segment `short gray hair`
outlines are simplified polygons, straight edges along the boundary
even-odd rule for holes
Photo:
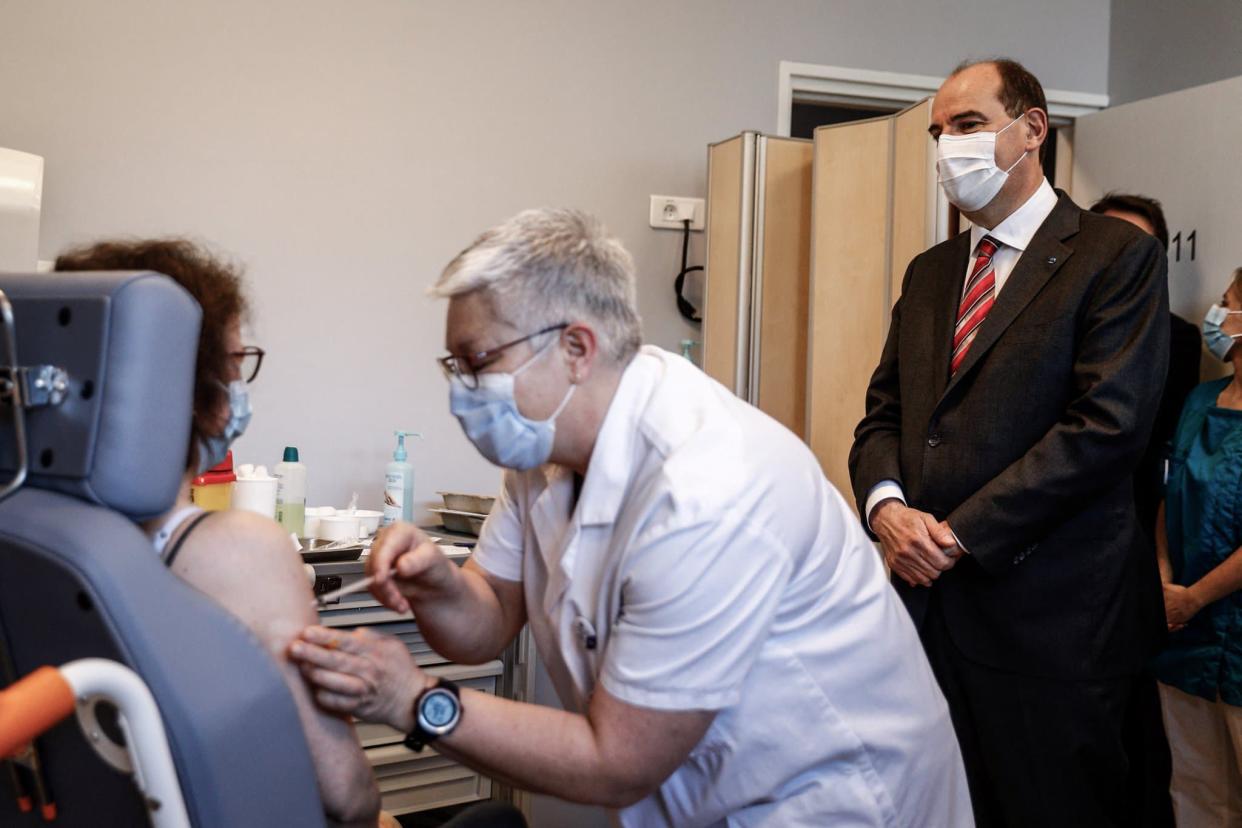
[[[594,323],[602,352],[618,363],[625,363],[639,349],[642,339],[641,320],[637,311],[634,264],[632,258],[619,241],[608,235],[599,220],[575,209],[528,209],[485,232],[449,263],[429,293],[437,298],[450,298],[477,291],[484,291],[497,318],[528,334],[550,326],[582,320]]]

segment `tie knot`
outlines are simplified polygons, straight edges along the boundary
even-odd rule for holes
[[[984,236],[979,243],[977,256],[990,259],[999,248],[999,244],[996,240],[989,236]]]

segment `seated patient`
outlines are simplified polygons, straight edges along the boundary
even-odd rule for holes
[[[285,659],[286,647],[302,628],[318,621],[300,557],[292,552],[290,538],[275,521],[247,511],[204,512],[190,503],[191,478],[222,460],[231,442],[243,432],[251,412],[245,388],[258,369],[242,363],[257,360],[257,348],[248,356],[241,343],[240,327],[248,309],[236,271],[187,240],[109,240],[65,253],[55,261],[58,271],[107,270],[153,270],[167,275],[184,287],[199,303],[203,311],[196,366],[192,435],[185,475],[175,504],[169,512],[144,524],[155,551],[172,571],[243,621],[277,661],[295,700],[315,766],[326,815],[339,823],[375,825],[380,801],[371,770],[348,719],[317,708],[298,670]]]

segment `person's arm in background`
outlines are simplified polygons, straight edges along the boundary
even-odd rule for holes
[[[1088,297],[1074,371],[1076,392],[1061,419],[1025,454],[958,506],[945,520],[977,561],[991,572],[1012,570],[1012,549],[1039,541],[1045,533],[1104,487],[1132,472],[1146,445],[1162,391],[1169,351],[1166,257],[1158,242],[1150,236],[1139,236],[1126,246],[1107,270],[1099,275],[1092,295]]]
[[[1242,589],[1242,547],[1233,551],[1228,558],[1207,573],[1192,585],[1184,586],[1166,582],[1164,586],[1164,596],[1167,622],[1171,631],[1184,627],[1197,613],[1207,606]]]
[[[905,294],[915,266],[912,261],[903,277],[902,294],[892,309],[890,327],[879,363],[871,378],[865,400],[866,412],[856,429],[849,457],[851,481],[863,524],[880,540],[886,563],[893,572],[911,585],[930,586],[940,573],[952,567],[953,562],[942,549],[957,546],[957,541],[931,514],[907,506],[902,492],[900,464],[901,416],[899,349],[900,339],[900,321]]]
[[[172,567],[175,573],[240,619],[259,639],[280,668],[294,699],[313,761],[326,815],[339,824],[375,826],[379,808],[379,795],[372,771],[348,717],[318,708],[297,667],[288,660],[287,646],[306,626],[317,623],[312,594],[299,556],[292,551],[289,538],[274,521],[243,511],[232,511],[216,514],[204,521],[188,539]]]

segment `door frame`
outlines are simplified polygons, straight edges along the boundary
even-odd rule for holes
[[[782,60],[779,64],[777,101],[778,107],[776,136],[790,137],[793,102],[813,102],[897,109],[902,109],[934,93],[943,81],[942,77],[850,68]],[[1049,117],[1053,126],[1069,126],[1078,117],[1102,110],[1108,106],[1109,96],[1105,94],[1045,89]]]

